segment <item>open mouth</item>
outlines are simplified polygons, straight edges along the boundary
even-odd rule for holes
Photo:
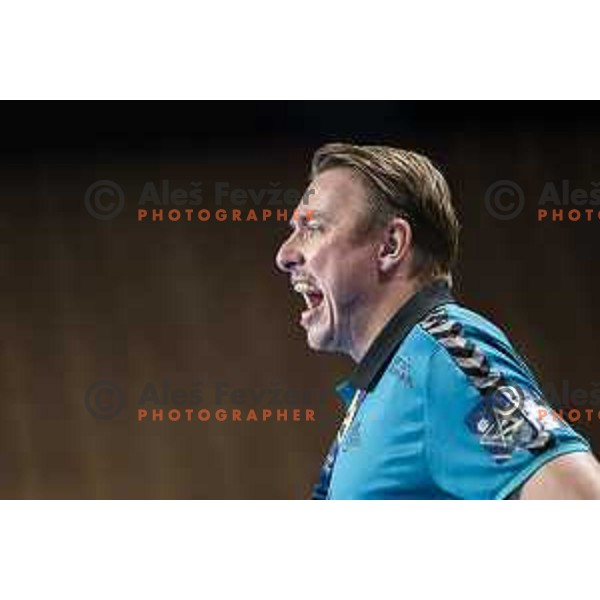
[[[306,309],[303,313],[303,317],[314,311],[322,304],[324,296],[323,294],[315,285],[305,281],[297,281],[293,286],[295,291],[303,296],[306,304]]]

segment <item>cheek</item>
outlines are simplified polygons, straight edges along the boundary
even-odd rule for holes
[[[373,255],[369,248],[345,247],[334,253],[315,256],[314,273],[318,276],[326,294],[331,295],[337,303],[343,303],[352,302],[368,293],[372,286],[376,283],[374,277],[376,268]]]

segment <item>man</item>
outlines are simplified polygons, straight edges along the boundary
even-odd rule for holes
[[[302,294],[307,305],[300,318],[311,349],[346,353],[358,364],[348,381],[337,388],[348,411],[326,459],[312,497],[317,499],[454,498],[493,499],[600,498],[600,469],[585,440],[548,410],[534,377],[501,330],[482,317],[457,304],[451,293],[451,270],[456,259],[459,227],[445,179],[428,159],[416,153],[388,147],[332,144],[320,148],[313,157],[311,183],[292,223],[292,232],[279,249],[276,264],[290,276],[294,290]]]

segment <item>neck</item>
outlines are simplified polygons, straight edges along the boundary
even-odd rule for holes
[[[379,302],[374,305],[369,306],[367,319],[362,328],[360,335],[355,336],[352,347],[348,353],[356,363],[360,362],[376,338],[388,322],[400,308],[406,304],[414,294],[418,292],[423,286],[415,279],[408,282],[403,282],[402,286],[396,286],[394,290],[382,297]]]

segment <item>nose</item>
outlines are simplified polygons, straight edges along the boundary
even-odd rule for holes
[[[298,266],[304,264],[304,257],[294,240],[295,234],[293,233],[283,242],[278,251],[276,257],[276,264],[279,269],[284,272],[291,272]]]

